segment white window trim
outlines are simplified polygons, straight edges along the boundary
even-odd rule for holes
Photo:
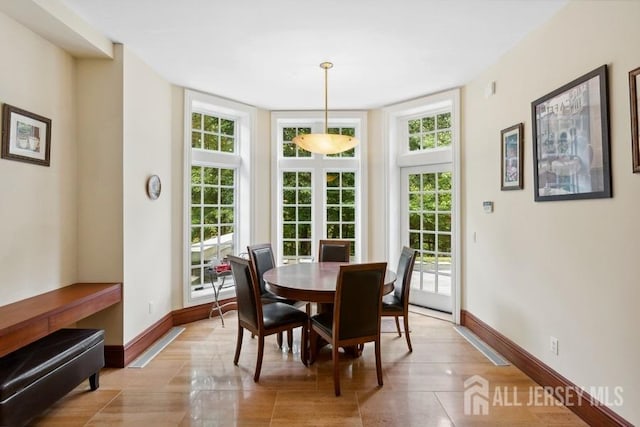
[[[461,220],[460,193],[461,189],[460,136],[460,89],[454,89],[383,108],[385,142],[386,176],[385,211],[387,259],[393,260],[399,258],[404,239],[401,228],[402,209],[400,201],[401,193],[401,176],[400,169],[404,167],[443,163],[452,163],[453,183],[454,222],[455,234],[452,244],[452,255],[457,260],[452,279],[452,313],[454,323],[460,324],[461,292]],[[451,148],[445,147],[424,151],[411,152],[405,144],[406,130],[400,128],[399,123],[403,123],[410,118],[439,111],[450,104],[452,115],[452,141]]]
[[[356,127],[356,136],[361,141],[356,147],[355,158],[335,158],[314,154],[309,158],[283,158],[280,148],[283,127],[298,127],[311,125],[313,132],[324,132],[324,111],[280,111],[271,113],[272,147],[272,190],[272,218],[279,218],[278,214],[281,210],[281,199],[279,191],[281,187],[281,170],[314,170],[315,174],[313,188],[321,189],[322,194],[313,194],[312,199],[312,222],[313,226],[312,257],[317,260],[317,240],[324,238],[325,233],[324,226],[326,215],[324,209],[319,219],[316,215],[318,202],[321,202],[326,190],[326,184],[320,185],[315,181],[323,178],[319,174],[323,175],[330,170],[340,171],[345,170],[351,171],[355,170],[359,185],[356,192],[356,241],[359,246],[357,250],[357,262],[368,259],[368,240],[366,231],[368,226],[367,213],[367,193],[368,189],[367,174],[367,113],[363,111],[343,111],[331,112],[329,119],[328,127]],[[279,242],[274,247],[274,255],[278,264],[283,263],[280,249],[281,221],[277,220],[272,223],[271,235]]]
[[[255,225],[254,200],[254,175],[252,170],[254,146],[257,133],[257,109],[246,105],[211,95],[185,89],[184,98],[184,126],[183,201],[183,306],[188,307],[213,302],[213,294],[193,298],[190,285],[191,263],[190,254],[187,248],[190,237],[190,195],[192,162],[202,164],[202,162],[214,167],[237,167],[236,180],[236,224],[233,232],[237,233],[236,242],[236,252],[242,252],[239,248],[244,248],[252,242]],[[195,104],[196,110],[235,120],[238,134],[236,150],[235,154],[227,153],[208,153],[191,149],[191,113]],[[235,296],[235,288],[227,288],[220,291],[219,300]]]

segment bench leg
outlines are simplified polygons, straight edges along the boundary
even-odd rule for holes
[[[90,386],[91,390],[94,391],[99,388],[99,371],[90,376],[89,378]]]

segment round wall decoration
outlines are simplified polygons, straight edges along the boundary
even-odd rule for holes
[[[153,175],[148,178],[147,183],[147,194],[150,199],[155,200],[160,196],[161,190],[161,181],[158,175]]]

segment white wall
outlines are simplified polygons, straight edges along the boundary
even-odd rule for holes
[[[640,423],[640,369],[637,362],[640,346],[637,326],[640,322],[637,258],[640,251],[640,225],[635,214],[639,208],[640,175],[632,175],[628,83],[627,73],[640,65],[640,54],[636,44],[640,37],[640,2],[622,1],[593,2],[573,1],[547,24],[527,37],[501,60],[464,88],[463,97],[463,261],[463,307],[579,386],[624,386],[624,406],[613,409],[632,423]],[[533,187],[531,102],[603,64],[609,65],[609,80],[613,198],[577,201],[533,202]],[[500,130],[524,121],[525,135],[524,190],[500,192]],[[560,355],[556,356],[549,351],[550,335],[559,338]],[[488,99],[484,98],[484,88],[491,80],[496,82],[497,93]],[[486,215],[482,210],[483,200],[495,201],[495,213]],[[476,231],[477,244],[470,238]]]
[[[114,48],[114,59],[77,59],[77,90],[75,95],[77,108],[76,127],[78,142],[78,177],[76,187],[78,194],[78,223],[78,250],[76,256],[78,263],[78,282],[123,282],[123,202],[122,155],[123,121],[122,117],[123,93],[123,47],[119,45]],[[83,327],[98,327],[106,329],[105,343],[109,345],[123,345],[123,305],[119,304],[78,323]],[[125,286],[123,293],[125,299],[127,292]]]
[[[389,247],[385,231],[387,227],[387,204],[390,196],[386,190],[387,182],[387,155],[392,148],[385,149],[384,144],[386,140],[385,136],[384,115],[382,110],[373,110],[368,112],[367,153],[367,161],[368,197],[368,210],[364,211],[368,218],[368,230],[364,230],[368,239],[368,258],[362,262],[368,262],[388,260],[389,268],[395,268],[396,261],[389,260]]]
[[[271,182],[272,184],[271,157],[273,151],[271,144],[276,142],[271,141],[271,116],[269,111],[263,110],[258,110],[256,115],[257,119],[256,133],[252,153],[253,177],[254,181],[252,185],[254,213],[254,227],[251,239],[252,244],[271,242],[276,249],[277,236],[271,236],[272,227],[271,224]],[[247,248],[239,248],[239,252],[244,252]]]
[[[171,234],[172,238],[171,245],[172,256],[171,263],[171,284],[173,282],[171,298],[173,311],[184,307],[183,262],[184,235],[183,224],[184,200],[183,193],[184,179],[183,175],[184,155],[184,88],[172,86],[172,93],[171,104],[172,108],[171,159],[172,174],[171,178],[172,192],[171,213],[172,217],[171,226]]]
[[[46,167],[0,158],[0,281],[2,288],[0,295],[0,306],[51,290],[74,282],[76,278],[77,221],[76,202],[77,159],[76,152],[74,91],[75,87],[75,68],[73,58],[62,50],[36,35],[4,14],[0,12],[0,58],[4,58],[0,67],[0,101],[51,119],[51,141],[50,166]]]
[[[172,258],[179,255],[172,254],[172,201],[174,193],[172,182],[172,89],[170,84],[162,78],[124,46],[124,100],[123,117],[124,123],[123,144],[123,246],[125,297],[124,304],[124,343],[128,342],[172,310]],[[149,199],[146,193],[146,184],[148,177],[155,174],[159,176],[162,184],[160,197],[155,200]]]
[[[123,188],[122,167],[123,149],[122,145],[123,133],[123,48],[119,44],[114,51],[114,59],[77,59],[78,72],[76,100],[78,108],[76,124],[78,139],[78,232],[79,241],[78,260],[78,281],[123,281],[123,226],[122,221],[123,203],[122,198]]]

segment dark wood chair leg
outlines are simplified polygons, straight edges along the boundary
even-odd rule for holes
[[[234,365],[238,365],[238,362],[241,350],[243,337],[243,332],[244,328],[242,326],[238,325],[238,330],[236,347],[234,359]]]
[[[282,348],[283,342],[283,336],[282,332],[278,332],[277,335],[277,344],[280,349]]]
[[[306,326],[301,327],[301,346],[300,350],[302,361],[305,366],[308,366],[309,361],[308,338],[308,331]]]
[[[254,375],[254,382],[258,383],[260,375],[263,356],[264,350],[264,337],[265,336],[261,335],[258,338],[258,352],[257,356],[256,367]]]
[[[341,392],[340,387],[340,381],[339,362],[339,358],[338,347],[334,345],[332,349],[332,353],[334,380],[334,388],[336,396],[340,396]]]
[[[317,353],[318,336],[314,329],[310,327],[309,330],[309,355],[308,359],[309,361],[309,365],[313,364],[315,361]]]
[[[293,331],[294,330],[290,329],[288,330],[287,331],[287,341],[288,349],[289,353],[292,353],[293,349]]]
[[[381,362],[380,342],[380,338],[378,335],[378,339],[375,342],[375,349],[376,367],[378,383],[379,386],[383,386],[383,380]]]
[[[397,330],[399,337],[401,336],[401,332],[399,320],[399,316],[395,316],[394,315],[395,319]]]
[[[405,315],[404,318],[404,325],[405,335],[407,343],[409,350],[409,352],[412,352],[412,346],[410,338],[409,330],[408,315]]]

